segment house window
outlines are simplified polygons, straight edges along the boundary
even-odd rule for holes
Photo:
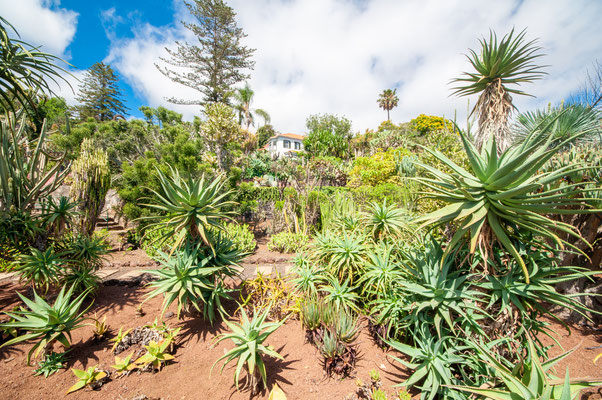
[[[290,149],[291,147],[291,142],[288,140],[284,140],[284,141],[283,145],[285,149]]]
[[[299,142],[294,142],[294,146],[295,150],[300,150],[301,148],[301,143]]]

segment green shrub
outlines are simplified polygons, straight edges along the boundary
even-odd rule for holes
[[[410,151],[402,148],[398,149],[391,148],[384,152],[380,151],[368,157],[357,157],[353,162],[353,166],[349,174],[349,179],[348,186],[352,187],[365,186],[375,186],[387,183],[401,184],[401,179],[397,172],[397,162],[400,157],[413,155]]]
[[[282,253],[295,253],[301,251],[309,242],[309,237],[302,233],[281,232],[271,237],[267,245],[268,249],[271,251],[276,251]]]
[[[224,226],[223,235],[232,241],[234,247],[241,253],[253,253],[257,245],[253,233],[247,224],[227,223]],[[176,241],[174,236],[164,237],[168,229],[164,227],[160,227],[152,230],[147,230],[140,241],[142,249],[151,257],[157,256],[159,251],[168,252],[174,245]],[[165,238],[164,241],[160,239]],[[216,231],[214,228],[212,231]]]
[[[167,230],[161,238],[177,237],[173,249],[178,248],[186,239],[212,246],[208,238],[210,229],[223,230],[223,224],[225,220],[232,220],[232,212],[224,209],[234,204],[224,199],[230,194],[225,189],[225,182],[221,177],[211,180],[206,180],[204,176],[200,178],[183,178],[177,170],[170,168],[170,174],[164,174],[160,169],[156,170],[161,186],[161,191],[153,191],[154,197],[148,206],[152,208],[157,214],[144,218],[153,221],[148,229],[162,228]]]
[[[254,252],[257,246],[257,242],[254,237],[253,233],[248,225],[246,224],[229,223],[224,226],[225,230],[224,235],[230,239],[237,250],[243,253],[247,253],[249,254]]]

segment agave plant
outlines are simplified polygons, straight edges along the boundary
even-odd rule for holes
[[[232,361],[237,359],[237,365],[234,376],[234,379],[237,390],[239,390],[239,380],[242,369],[245,368],[248,374],[249,378],[248,382],[253,395],[259,392],[259,380],[257,374],[267,389],[267,376],[263,357],[268,356],[283,360],[282,356],[269,346],[264,345],[265,340],[277,329],[282,326],[285,321],[265,323],[265,321],[269,313],[269,309],[258,315],[255,309],[251,321],[247,315],[243,308],[241,311],[241,323],[224,321],[231,332],[222,334],[217,337],[215,343],[216,344],[224,340],[230,339],[235,344],[234,348],[226,353],[213,364],[212,369],[220,360],[225,360],[220,372],[222,372],[226,365]]]
[[[110,342],[113,342],[113,345],[111,349],[111,352],[115,353],[115,351],[117,347],[129,333],[132,329],[123,330],[123,327],[120,327],[118,332],[115,336],[114,338],[110,339]]]
[[[321,303],[316,298],[307,298],[302,303],[300,309],[300,320],[306,332],[306,339],[308,343],[315,344],[322,341],[322,314],[323,308]]]
[[[50,285],[58,282],[62,267],[67,262],[49,246],[44,252],[32,247],[29,254],[21,254],[14,263],[16,269],[20,274],[22,281],[26,281],[35,288],[43,288],[48,292]]]
[[[132,355],[133,357],[134,351],[122,359],[121,357],[115,355],[115,364],[110,366],[123,376],[127,374],[131,371],[137,367],[135,363],[131,361]]]
[[[100,268],[105,260],[109,250],[108,246],[103,238],[96,236],[90,236],[82,234],[74,234],[74,236],[63,244],[64,249],[63,253],[65,258],[75,265],[76,268],[83,267],[93,270]]]
[[[383,237],[394,237],[401,233],[404,230],[408,230],[407,213],[406,211],[393,205],[387,203],[386,197],[382,203],[378,203],[374,202],[369,204],[369,211],[363,214],[365,225],[376,240]]]
[[[458,382],[454,377],[453,369],[466,361],[457,354],[462,348],[454,343],[449,336],[436,337],[432,335],[426,330],[421,330],[414,338],[417,347],[394,341],[387,342],[392,348],[410,357],[410,362],[394,357],[392,358],[413,372],[408,379],[398,386],[409,388],[417,385],[421,390],[421,399],[432,400],[436,398],[441,399],[463,399],[464,397],[447,387]]]
[[[204,256],[198,246],[190,243],[171,256],[160,251],[157,260],[163,264],[163,269],[145,271],[159,278],[148,285],[155,289],[148,294],[146,300],[164,294],[164,300],[162,310],[163,314],[173,302],[177,300],[177,315],[179,319],[182,310],[189,311],[191,306],[209,318],[212,323],[214,319],[213,307],[218,307],[219,313],[225,313],[219,297],[228,297],[227,292],[221,280],[221,275],[227,272],[231,275],[231,266],[216,265],[212,256]],[[205,307],[209,302],[212,307]]]
[[[339,340],[346,345],[349,345],[353,344],[359,335],[360,331],[358,323],[357,317],[353,316],[349,311],[344,310],[339,312],[334,315],[334,320],[331,322],[332,324],[333,331]]]
[[[71,370],[78,380],[74,385],[70,387],[66,394],[68,394],[76,391],[82,389],[87,386],[95,386],[99,381],[104,380],[108,376],[106,372],[99,369],[98,366],[92,366],[85,370],[80,370],[73,368]]]
[[[34,299],[30,300],[18,293],[21,300],[29,307],[29,311],[23,309],[18,311],[9,312],[5,313],[15,321],[0,324],[0,328],[15,328],[30,332],[12,339],[0,346],[2,347],[34,339],[38,340],[28,353],[27,358],[27,364],[29,365],[32,353],[36,358],[40,351],[45,351],[52,348],[53,343],[57,341],[67,348],[71,338],[71,331],[83,326],[84,314],[91,305],[82,311],[80,311],[86,293],[82,293],[72,300],[73,288],[66,290],[64,286],[58,294],[54,304],[50,305],[34,292]]]
[[[533,112],[527,112],[519,114],[515,125],[513,131],[515,141],[523,141],[532,132],[540,126],[545,126],[547,134],[553,137],[553,143],[559,143],[571,138],[576,133],[587,132],[587,134],[578,138],[575,142],[568,142],[567,145],[582,144],[593,142],[600,142],[602,133],[602,129],[599,122],[601,117],[598,111],[580,104],[566,106],[562,105],[557,107],[551,107],[546,110],[537,110]]]
[[[57,202],[51,195],[46,201],[42,202],[41,209],[41,216],[44,221],[45,226],[59,238],[63,236],[65,229],[74,225],[74,219],[78,214],[76,210],[77,203],[71,202],[69,198],[65,196],[61,196]]]
[[[533,400],[576,400],[582,390],[602,384],[601,380],[587,379],[570,380],[568,369],[563,380],[548,373],[550,369],[561,360],[570,354],[574,349],[541,363],[532,340],[527,338],[527,357],[521,360],[514,368],[510,368],[500,361],[487,349],[481,345],[476,343],[471,344],[483,363],[490,367],[492,374],[489,385],[483,385],[479,387],[473,387],[458,385],[449,386],[450,388],[480,396],[486,399],[499,400],[512,400],[516,399]]]
[[[441,153],[425,148],[430,153],[454,172],[450,174],[418,162],[432,177],[415,179],[432,189],[432,197],[450,204],[418,219],[416,223],[438,226],[450,222],[456,223],[458,227],[445,252],[444,259],[468,234],[471,254],[479,246],[486,259],[492,248],[494,241],[498,241],[519,263],[529,284],[527,268],[511,239],[520,229],[553,241],[559,246],[574,246],[558,236],[558,231],[582,240],[577,230],[570,225],[550,218],[549,214],[568,214],[596,212],[589,207],[584,197],[585,189],[577,185],[540,191],[549,183],[559,181],[562,177],[579,169],[580,165],[570,165],[554,171],[538,174],[539,169],[569,141],[587,133],[581,132],[558,144],[552,144],[552,136],[546,135],[544,127],[531,133],[529,137],[519,145],[505,150],[498,158],[495,137],[479,153],[463,132],[459,132],[473,172],[468,171],[454,163]]]
[[[343,355],[345,351],[345,346],[337,338],[335,333],[334,333],[327,330],[324,332],[322,344],[320,347],[320,351],[324,359],[324,367],[329,376],[331,375],[337,362]]]
[[[152,365],[153,368],[160,370],[164,364],[174,359],[173,355],[167,353],[167,349],[170,345],[171,341],[164,339],[158,343],[153,340],[151,340],[149,344],[145,346],[147,352],[135,361],[135,364],[140,367],[143,368],[148,365]]]
[[[359,296],[354,291],[356,287],[349,286],[349,279],[341,283],[336,279],[332,277],[328,279],[328,283],[321,288],[321,291],[325,293],[324,297],[324,301],[339,310],[348,310],[359,311],[359,308],[355,302],[359,301]]]
[[[408,305],[411,299],[399,287],[395,287],[384,293],[368,304],[372,320],[370,325],[372,334],[377,342],[382,347],[386,344],[385,340],[394,339],[399,340],[405,332],[408,325]]]
[[[314,257],[318,260],[324,262],[327,266],[327,272],[341,280],[348,280],[352,283],[360,274],[366,261],[367,253],[367,247],[364,242],[365,238],[361,235],[344,233],[344,235],[324,234],[316,238],[317,242],[314,248]]]
[[[368,254],[368,261],[363,274],[358,282],[361,288],[362,294],[367,294],[373,297],[377,297],[386,296],[394,286],[400,282],[407,280],[407,270],[399,263],[395,254],[393,254],[393,248],[386,244],[381,244],[373,251]]]
[[[546,322],[542,321],[542,316],[548,316],[569,329],[568,325],[554,313],[552,308],[546,305],[556,305],[573,311],[588,319],[587,312],[593,312],[576,298],[585,293],[566,294],[560,293],[556,288],[557,284],[572,281],[594,275],[598,271],[590,271],[582,268],[558,265],[555,253],[530,249],[528,245],[522,244],[519,249],[521,255],[526,261],[530,277],[530,284],[526,283],[521,269],[516,262],[509,261],[507,273],[500,275],[488,275],[485,281],[474,283],[476,288],[484,294],[484,299],[488,300],[487,308],[495,319],[516,315],[516,320],[511,322],[519,328],[518,336],[522,333],[534,339],[540,354],[545,354],[543,345],[539,343],[536,333],[544,333],[554,339],[552,332]],[[501,256],[498,251],[490,264],[502,264]]]
[[[296,290],[307,296],[316,296],[321,285],[327,281],[328,276],[322,267],[312,265],[310,259],[303,255],[300,255],[295,258],[295,267],[293,271],[296,276],[291,281]]]
[[[66,368],[67,362],[67,353],[58,353],[52,352],[47,354],[41,362],[38,362],[38,367],[35,371],[34,376],[42,375],[46,378],[58,371],[60,369]]]
[[[90,296],[94,296],[99,288],[101,283],[101,278],[97,275],[93,269],[87,266],[82,266],[84,267],[70,268],[60,276],[60,283],[68,287],[73,287],[75,293],[86,293]]]
[[[420,252],[410,255],[411,262],[408,268],[414,280],[404,282],[398,288],[407,298],[404,308],[407,314],[405,319],[411,324],[415,326],[427,325],[435,327],[440,338],[445,331],[442,326],[446,324],[448,329],[457,334],[456,329],[457,325],[461,326],[463,330],[470,330],[482,333],[482,329],[477,323],[487,315],[478,304],[483,301],[480,292],[471,288],[467,282],[469,275],[460,271],[454,270],[454,260],[450,258],[446,259],[442,266],[440,261],[443,256],[443,251],[440,245],[432,240],[425,253]]]
[[[475,143],[479,150],[492,135],[496,140],[496,150],[499,154],[510,145],[510,132],[508,126],[508,120],[513,108],[511,94],[526,95],[526,93],[511,86],[531,82],[544,76],[543,67],[532,62],[542,56],[540,47],[536,45],[537,40],[525,42],[526,30],[522,30],[516,37],[513,29],[506,35],[498,42],[497,36],[494,32],[490,32],[489,40],[484,39],[480,40],[482,48],[480,55],[471,49],[470,54],[466,56],[476,72],[464,72],[463,77],[452,80],[460,85],[453,88],[453,94],[464,96],[480,94],[473,111],[478,114],[478,128]]]
[[[172,168],[170,176],[166,176],[161,170],[157,169],[158,177],[162,192],[161,193],[151,190],[157,199],[156,204],[147,204],[153,209],[168,216],[148,217],[160,221],[150,224],[148,229],[159,228],[167,228],[165,233],[160,240],[170,237],[176,237],[174,249],[181,245],[186,237],[194,241],[201,241],[211,247],[212,245],[208,237],[208,232],[211,228],[223,230],[222,220],[232,220],[231,216],[232,212],[223,209],[235,203],[224,199],[231,193],[224,190],[224,180],[218,178],[210,182],[206,181],[204,176],[199,179],[186,179],[181,178],[178,171]]]

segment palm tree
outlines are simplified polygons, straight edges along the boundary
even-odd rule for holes
[[[39,51],[39,47],[35,47],[23,41],[9,37],[8,29],[12,30],[19,38],[18,31],[5,19],[0,16],[0,99],[5,107],[15,111],[19,103],[24,106],[28,103],[34,111],[36,107],[34,99],[38,90],[52,94],[51,83],[58,84],[59,79],[66,82],[68,86],[72,87],[62,74],[72,75],[62,68],[55,64],[64,61],[53,55]]]
[[[513,28],[509,34],[505,35],[499,43],[495,32],[491,31],[488,42],[485,38],[479,40],[482,47],[480,55],[470,49],[466,56],[476,72],[463,72],[462,77],[451,80],[460,84],[452,89],[454,95],[465,96],[475,94],[480,94],[477,102],[471,113],[476,112],[478,117],[478,128],[474,138],[476,148],[480,149],[490,136],[494,136],[497,146],[498,155],[511,144],[511,136],[508,122],[510,115],[514,108],[510,94],[530,95],[520,90],[510,86],[533,81],[541,78],[546,74],[542,70],[543,66],[534,64],[533,60],[544,55],[540,53],[541,47],[535,45],[538,40],[525,41],[526,30],[522,31],[515,37]]]
[[[265,125],[271,121],[269,114],[265,110],[259,109],[252,109],[251,104],[254,96],[254,92],[249,85],[247,81],[244,87],[236,90],[234,94],[235,103],[234,108],[238,111],[239,119],[239,124],[243,125],[243,120],[246,125],[247,131],[251,125],[255,126],[255,114],[261,116],[263,119]]]
[[[398,98],[396,95],[396,89],[390,90],[392,89],[385,89],[380,95],[377,101],[380,108],[387,111],[387,120],[390,121],[390,110],[394,108],[398,105]]]

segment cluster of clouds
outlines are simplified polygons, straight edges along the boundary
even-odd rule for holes
[[[272,115],[272,123],[279,132],[304,132],[307,115],[318,113],[332,113],[350,118],[356,131],[377,127],[387,114],[377,106],[378,94],[387,88],[397,88],[399,106],[390,113],[394,122],[407,121],[421,113],[457,118],[462,125],[469,105],[466,98],[450,97],[450,80],[471,67],[463,55],[470,48],[479,49],[478,39],[489,34],[491,28],[502,35],[514,27],[518,30],[527,29],[528,38],[540,38],[539,43],[546,55],[537,61],[548,65],[546,78],[522,88],[536,97],[515,96],[515,105],[523,110],[560,102],[576,90],[592,63],[602,55],[602,25],[598,22],[602,11],[602,2],[586,0],[509,0],[490,2],[479,0],[407,0],[228,0],[237,14],[237,22],[247,35],[245,44],[256,49],[254,56],[256,64],[249,83],[255,91],[254,106],[267,110]],[[198,92],[172,82],[155,69],[160,57],[166,57],[165,47],[174,48],[176,40],[194,43],[194,38],[178,21],[191,19],[181,0],[175,0],[174,24],[156,26],[118,14],[119,10],[109,9],[101,14],[111,46],[103,61],[112,65],[139,96],[151,106],[163,105],[183,113],[188,119],[201,112],[196,106],[175,106],[167,103],[165,97],[198,98]],[[47,50],[69,57],[68,47],[76,31],[77,13],[60,8],[57,2],[46,0],[20,0],[17,7],[8,7],[15,0],[0,0],[2,15],[14,22],[25,38],[44,45]],[[112,26],[130,22],[133,36],[118,38]]]

